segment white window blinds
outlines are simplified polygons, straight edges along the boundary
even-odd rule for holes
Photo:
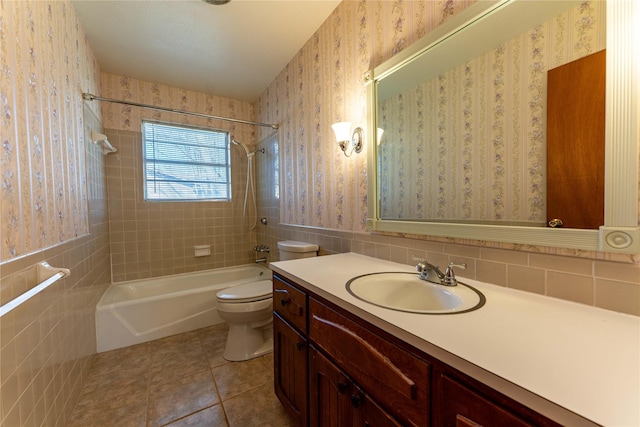
[[[142,121],[144,160],[145,200],[179,201],[184,200],[231,200],[230,156],[227,132],[201,128],[166,124],[156,122]]]

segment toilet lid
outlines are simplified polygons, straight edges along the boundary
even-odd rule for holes
[[[272,297],[272,282],[269,280],[261,280],[230,287],[217,292],[217,298],[226,302],[247,302],[261,300]]]

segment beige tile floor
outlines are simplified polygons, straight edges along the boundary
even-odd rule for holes
[[[226,338],[227,326],[223,324],[173,336],[142,344],[97,354],[92,361],[92,366],[71,417],[69,427],[107,426],[132,427],[170,426],[175,427],[195,426],[202,427],[217,427],[288,426],[292,425],[273,391],[273,358],[271,354],[244,362],[229,362],[223,359],[222,354]]]

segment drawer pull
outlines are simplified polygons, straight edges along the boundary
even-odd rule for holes
[[[305,346],[304,342],[296,342],[296,347],[298,351],[301,351],[304,347]]]
[[[360,395],[359,394],[355,394],[351,396],[351,401],[352,405],[354,408],[358,408],[360,406],[362,399]]]
[[[303,307],[296,299],[291,297],[289,291],[282,289],[275,289],[276,294],[274,298],[280,300],[280,304],[284,309],[286,306],[286,311],[296,316],[303,316]]]

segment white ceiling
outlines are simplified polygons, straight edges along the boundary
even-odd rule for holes
[[[256,100],[335,8],[341,0],[233,0],[225,5],[211,5],[199,0],[71,0],[74,6],[102,71],[224,97],[252,102]]]

